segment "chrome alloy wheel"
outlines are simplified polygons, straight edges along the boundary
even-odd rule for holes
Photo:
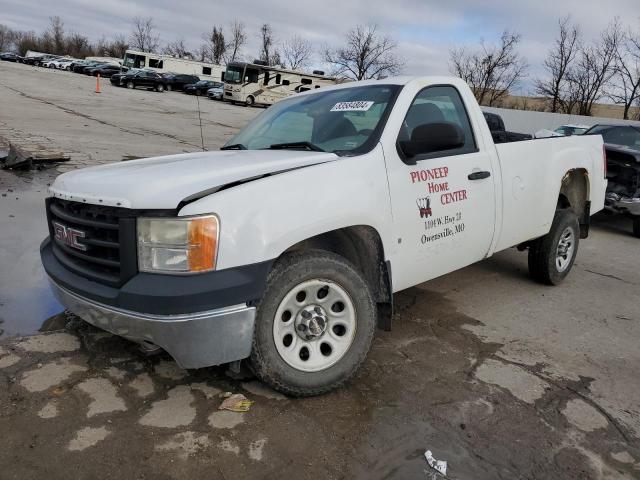
[[[313,279],[299,284],[288,292],[278,306],[273,324],[273,337],[278,353],[289,366],[304,372],[315,372],[327,369],[339,361],[348,351],[355,337],[357,325],[356,311],[353,301],[347,292],[335,282],[321,279]]]
[[[574,232],[572,228],[568,227],[563,230],[557,247],[556,256],[556,268],[560,273],[565,271],[568,267],[574,254],[575,244]]]

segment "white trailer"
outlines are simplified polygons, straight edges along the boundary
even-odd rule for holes
[[[325,76],[324,72],[316,71],[309,73],[286,69],[279,66],[269,66],[255,60],[254,63],[232,62],[227,65],[224,81],[224,100],[244,103],[248,105],[258,104],[265,105],[270,105],[282,99],[294,94],[340,83],[342,82],[335,77]]]
[[[126,50],[123,60],[123,65],[130,68],[136,68],[153,70],[159,73],[174,73],[195,75],[207,80],[223,81],[224,77],[224,67],[216,64],[195,61],[187,59],[174,57],[169,55],[162,55],[132,50]]]

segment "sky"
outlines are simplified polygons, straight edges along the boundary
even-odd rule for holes
[[[249,40],[242,53],[249,60],[258,57],[260,24],[270,23],[277,40],[285,41],[294,35],[299,35],[311,41],[316,48],[315,65],[321,67],[321,51],[324,45],[340,46],[346,31],[357,24],[375,23],[381,32],[390,36],[397,42],[399,55],[406,61],[403,73],[413,75],[440,75],[449,73],[449,51],[453,46],[468,45],[471,49],[482,40],[488,43],[496,42],[505,29],[523,35],[519,51],[530,66],[529,76],[519,89],[524,92],[529,90],[534,78],[542,74],[542,62],[556,35],[558,19],[569,14],[580,27],[586,41],[594,40],[616,15],[628,26],[640,31],[640,0],[453,0],[443,1],[421,0],[212,0],[0,0],[0,22],[13,29],[41,31],[47,27],[50,17],[56,15],[61,17],[68,32],[77,32],[96,40],[103,36],[109,38],[119,33],[128,36],[131,30],[131,19],[135,16],[152,16],[163,44],[182,38],[189,49],[196,51],[202,42],[202,35],[216,25],[226,26],[236,19],[245,24]]]

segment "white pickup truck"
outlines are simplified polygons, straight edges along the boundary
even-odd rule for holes
[[[219,151],[173,155],[94,167],[63,174],[55,180],[46,203],[50,234],[41,247],[41,258],[56,295],[67,308],[91,324],[140,343],[163,348],[184,368],[197,368],[247,359],[258,377],[283,393],[302,396],[320,394],[340,385],[353,375],[368,353],[376,327],[390,329],[394,293],[463,267],[511,247],[528,250],[530,274],[538,281],[556,285],[568,274],[576,257],[579,239],[588,236],[590,215],[603,208],[606,185],[602,137],[596,136],[554,138],[495,144],[482,112],[468,86],[459,79],[446,77],[402,78],[351,83],[296,95],[269,107]]]

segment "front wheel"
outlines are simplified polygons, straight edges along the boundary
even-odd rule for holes
[[[254,105],[255,101],[254,97],[250,95],[250,96],[247,97],[245,101],[245,105],[249,107]]]
[[[634,216],[633,219],[633,235],[638,238],[640,238],[640,216]]]
[[[267,286],[258,306],[251,358],[251,365],[259,378],[277,390],[289,395],[300,396],[318,395],[339,387],[353,376],[369,351],[376,325],[376,309],[369,286],[361,273],[342,257],[326,251],[312,250],[288,254],[278,261],[269,275]]]
[[[156,87],[156,91],[160,93],[162,93],[164,90],[164,86],[161,84],[157,84]]]
[[[126,83],[126,87],[129,89],[134,89],[135,87],[135,85],[133,81],[129,81]]]
[[[563,209],[556,212],[551,228],[548,234],[536,240],[530,245],[528,259],[529,270],[531,277],[537,281],[550,285],[556,285],[562,282],[573,266],[578,250],[580,231],[578,219],[574,212],[570,210]]]

